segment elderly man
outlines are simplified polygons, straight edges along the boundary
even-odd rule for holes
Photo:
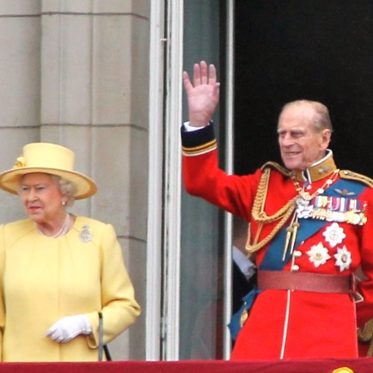
[[[332,130],[328,109],[319,102],[304,100],[290,102],[283,107],[278,120],[278,140],[283,166],[273,162],[266,163],[254,173],[242,176],[226,174],[218,165],[217,144],[211,119],[219,100],[219,87],[214,66],[202,61],[194,65],[193,79],[184,71],[183,79],[188,101],[189,121],[182,126],[183,170],[185,188],[190,194],[198,196],[250,222],[250,233],[246,248],[249,255],[255,253],[259,288],[247,297],[247,315],[241,315],[242,327],[239,331],[232,355],[232,360],[255,359],[321,358],[352,358],[358,356],[358,327],[361,328],[361,339],[371,340],[370,321],[373,317],[373,181],[367,177],[345,170],[338,169],[329,146]],[[361,275],[357,282],[356,271]]]

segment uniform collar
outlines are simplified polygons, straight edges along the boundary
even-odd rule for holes
[[[291,174],[294,179],[299,182],[305,182],[311,183],[322,179],[331,175],[337,168],[333,158],[332,150],[327,149],[327,154],[320,160],[311,165],[310,167],[302,171],[293,171]]]

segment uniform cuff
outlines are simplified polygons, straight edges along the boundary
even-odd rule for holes
[[[217,143],[214,131],[213,123],[210,121],[208,125],[195,131],[189,132],[186,129],[184,124],[181,128],[182,150],[184,156],[195,156],[209,152],[217,148]]]

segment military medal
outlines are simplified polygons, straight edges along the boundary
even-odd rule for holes
[[[308,218],[322,220],[338,222],[344,222],[355,225],[364,225],[367,220],[365,213],[366,207],[366,203],[357,199],[322,195],[315,196],[313,199],[307,192],[301,193],[296,202],[297,206],[297,213],[299,218],[308,219]]]
[[[242,312],[242,313],[240,317],[240,326],[242,327],[247,319],[248,317],[248,312],[245,308]]]
[[[334,247],[339,244],[342,243],[346,236],[342,227],[337,223],[333,223],[327,227],[323,233],[322,233],[326,241],[327,242],[328,242],[331,247]]]
[[[345,245],[341,248],[337,248],[337,253],[333,255],[336,260],[335,266],[339,267],[340,271],[341,272],[348,269],[349,268],[352,261],[352,257],[350,252],[348,251],[346,246]]]
[[[308,257],[309,255],[309,260],[313,263],[315,267],[319,267],[320,265],[324,264],[331,258],[329,254],[328,253],[328,249],[323,246],[321,242],[319,244],[312,246],[307,252]]]

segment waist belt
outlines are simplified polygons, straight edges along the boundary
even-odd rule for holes
[[[354,293],[354,284],[352,276],[335,275],[327,274],[322,274],[306,272],[295,272],[273,271],[261,271],[259,270],[257,275],[258,289],[261,290],[275,289],[284,290],[297,290],[324,293]]]

